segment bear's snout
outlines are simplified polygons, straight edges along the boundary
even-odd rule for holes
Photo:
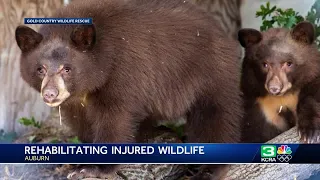
[[[275,76],[272,76],[268,79],[267,80],[266,89],[269,93],[273,95],[277,95],[280,94],[281,91],[283,87],[282,81],[280,79],[277,75],[273,75]]]
[[[69,98],[70,94],[70,92],[68,91],[66,86],[64,80],[60,74],[56,74],[58,75],[50,76],[50,77],[47,75],[45,76],[42,82],[41,91],[41,97],[42,97],[44,102],[51,107],[55,107],[60,105],[62,103],[67,99]]]
[[[59,95],[59,91],[55,88],[51,87],[44,89],[43,94],[43,98],[46,103],[52,103],[55,99],[56,101],[57,96]]]
[[[279,86],[270,86],[269,88],[269,92],[274,95],[278,95],[281,91],[281,87]]]

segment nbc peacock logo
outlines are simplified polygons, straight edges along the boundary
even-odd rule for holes
[[[282,146],[278,147],[277,154],[277,159],[281,162],[289,162],[292,158],[292,152],[291,148],[287,145],[280,145]]]

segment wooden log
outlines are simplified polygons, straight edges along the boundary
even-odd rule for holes
[[[0,129],[3,129],[8,132],[15,131],[20,133],[24,130],[17,121],[20,117],[30,117],[34,116],[37,121],[42,121],[50,114],[50,108],[44,104],[37,92],[26,84],[21,78],[19,66],[20,50],[16,44],[14,33],[17,26],[23,24],[24,17],[46,17],[51,15],[53,11],[59,7],[63,6],[63,0],[1,0],[0,3],[0,40],[0,82],[1,86],[0,91]],[[30,25],[31,28],[37,29],[39,25]]]
[[[228,173],[226,180],[267,180],[279,179],[284,180],[306,180],[312,175],[316,173],[320,173],[320,164],[288,164],[290,165],[284,164],[249,164],[247,165],[233,165]],[[283,133],[277,137],[266,143],[274,144],[277,143],[279,144],[284,143],[299,143],[299,139],[296,127]]]

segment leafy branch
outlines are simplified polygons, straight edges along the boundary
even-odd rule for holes
[[[23,117],[19,119],[19,123],[26,126],[32,126],[37,128],[41,128],[41,126],[40,122],[36,121],[35,121],[34,117],[29,118],[31,119]]]
[[[261,17],[263,21],[262,25],[260,26],[260,30],[263,31],[273,27],[280,27],[291,28],[296,24],[304,20],[304,19],[299,13],[294,11],[292,8],[286,9],[284,10],[275,6],[271,7],[269,2],[267,2],[266,5],[262,5],[260,6],[260,10],[256,12],[256,17]]]
[[[310,22],[314,24],[316,32],[316,39],[317,37],[316,42],[317,43],[319,50],[320,48],[320,42],[319,38],[320,34],[320,24],[319,26],[320,18],[320,0],[316,0],[314,4],[312,5],[311,9],[308,13],[305,19]]]
[[[259,30],[264,31],[270,28],[278,27],[289,28],[289,29],[293,27],[298,23],[305,20],[309,21],[309,22],[314,24],[316,32],[316,42],[318,46],[319,50],[320,48],[320,42],[319,38],[320,34],[320,28],[319,24],[320,20],[320,0],[316,0],[311,9],[308,13],[306,17],[304,17],[297,12],[291,8],[287,9],[283,9],[279,8],[276,6],[270,6],[270,2],[268,2],[264,5],[261,5],[259,10],[256,13],[256,17],[261,17],[262,21],[262,25],[261,25]]]

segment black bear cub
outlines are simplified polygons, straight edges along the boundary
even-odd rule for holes
[[[302,141],[311,143],[314,142],[319,142],[320,118],[320,54],[315,43],[315,31],[313,25],[308,22],[301,22],[291,30],[283,28],[274,28],[270,29],[265,32],[260,32],[254,29],[243,29],[238,32],[238,39],[240,43],[245,49],[245,55],[242,67],[241,88],[244,96],[245,106],[245,115],[243,125],[243,134],[242,141],[247,142],[265,142],[294,126],[297,125]]]
[[[22,51],[21,64],[21,70],[22,78],[39,92],[46,104],[52,107],[60,106],[62,114],[83,142],[104,143],[115,143],[136,142],[135,138],[141,121],[155,118],[173,120],[183,116],[187,116],[187,134],[189,142],[205,142],[234,143],[240,141],[240,127],[243,111],[242,100],[240,96],[240,70],[241,64],[236,62],[240,55],[237,51],[237,41],[229,40],[213,18],[186,1],[174,0],[132,0],[128,1],[116,0],[103,1],[95,0],[73,1],[67,6],[59,10],[53,17],[93,17],[93,25],[42,25],[38,33],[24,25],[16,28],[16,41]],[[115,166],[101,166],[99,171],[94,167],[89,166],[81,167],[69,176],[73,178],[96,176],[100,172],[109,173],[115,171]],[[204,166],[203,170],[193,178],[200,178],[207,175],[204,170],[217,168]],[[216,179],[220,178],[224,171],[217,171]]]

